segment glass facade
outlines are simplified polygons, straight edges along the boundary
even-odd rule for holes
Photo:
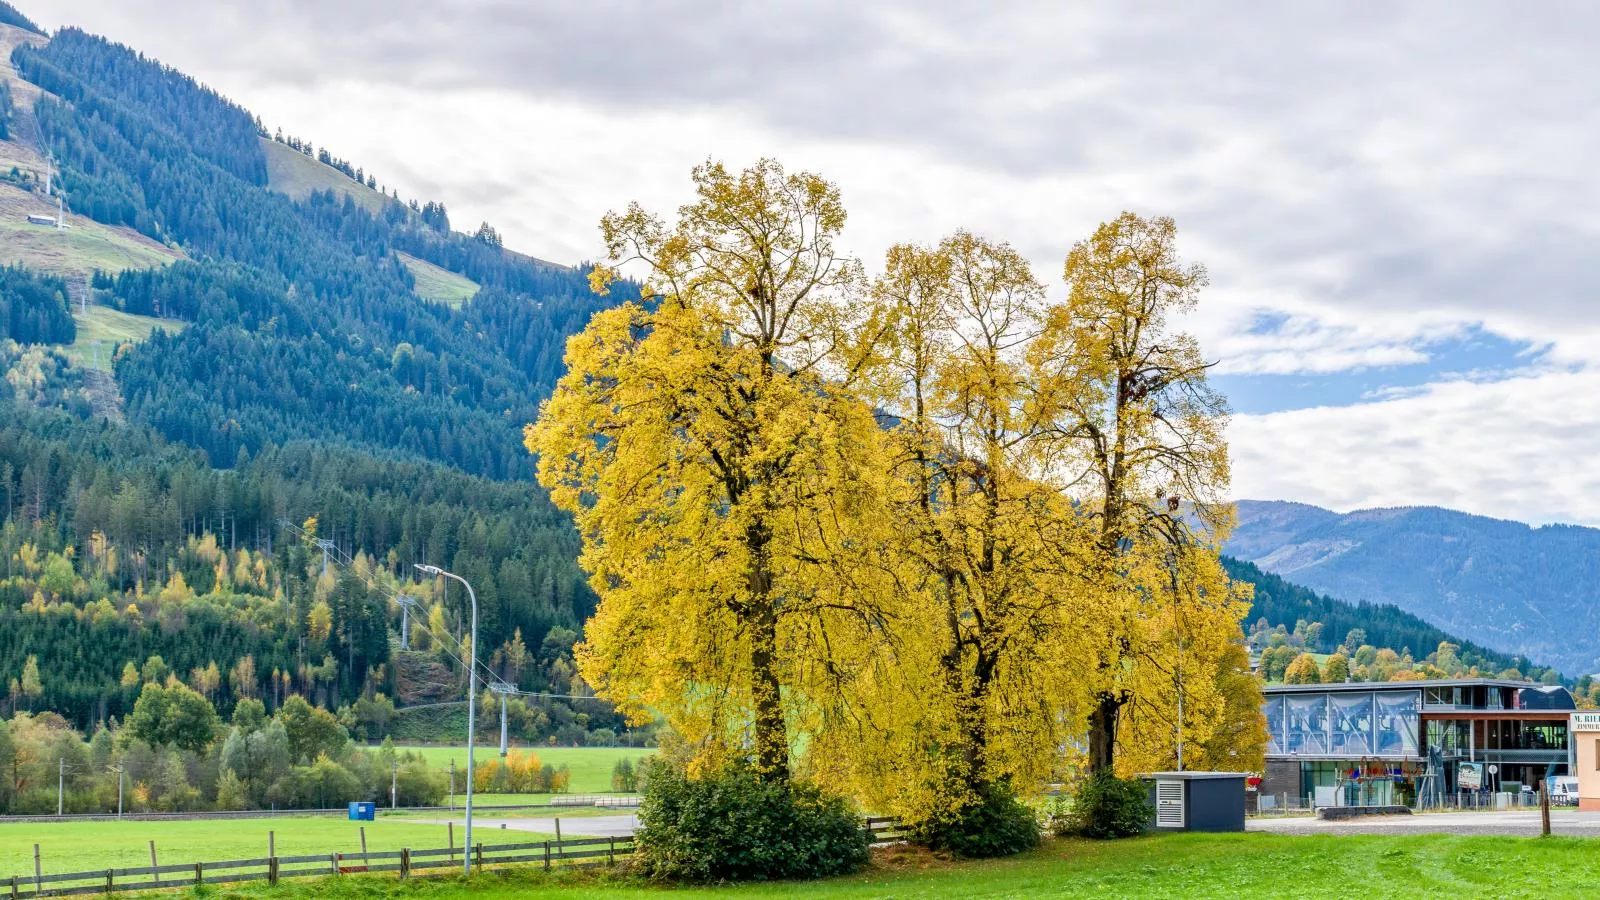
[[[1372,755],[1415,757],[1420,755],[1419,730],[1422,697],[1419,691],[1381,691],[1377,692],[1337,692],[1277,695],[1267,698],[1265,708],[1269,734],[1268,754],[1359,758]]]

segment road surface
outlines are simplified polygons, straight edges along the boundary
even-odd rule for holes
[[[563,836],[604,837],[622,837],[632,835],[637,825],[636,817],[632,814],[610,815],[561,818],[561,832]],[[479,833],[486,830],[504,830],[552,834],[556,831],[554,819],[549,817],[511,818],[474,815],[475,840],[480,839]],[[411,820],[434,824],[461,823],[461,818],[449,819],[413,819]]]
[[[1287,834],[1421,834],[1428,833],[1538,836],[1541,830],[1539,810],[1444,812],[1389,816],[1371,816],[1342,820],[1322,820],[1309,816],[1261,817],[1247,820],[1246,831]],[[1552,835],[1600,837],[1600,812],[1581,812],[1571,809],[1553,809],[1551,813]]]

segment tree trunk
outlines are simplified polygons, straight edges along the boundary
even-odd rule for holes
[[[1122,706],[1127,702],[1124,695],[1102,693],[1089,719],[1089,769],[1091,776],[1103,773],[1114,774],[1114,759],[1118,725]]]
[[[751,642],[751,680],[752,698],[755,709],[754,742],[757,772],[765,781],[783,781],[788,779],[788,744],[776,658],[777,625],[775,613],[768,604],[763,606],[753,623]]]

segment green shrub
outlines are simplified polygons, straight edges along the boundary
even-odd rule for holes
[[[1018,799],[1007,784],[988,784],[976,789],[976,801],[948,815],[928,820],[912,828],[912,839],[932,849],[948,851],[967,858],[990,858],[1012,855],[1036,847],[1040,839],[1039,825],[1033,810]]]
[[[1059,834],[1074,834],[1097,839],[1109,839],[1139,835],[1145,831],[1154,815],[1146,783],[1137,779],[1119,779],[1107,772],[1092,776],[1082,784],[1074,801],[1064,815],[1052,816],[1052,828]]]
[[[648,877],[697,882],[814,878],[854,872],[868,861],[867,839],[855,810],[844,798],[827,794],[816,786],[799,782],[764,783],[750,767],[741,764],[702,778],[691,778],[664,761],[654,759],[643,765],[645,790],[638,816],[640,824],[633,867]]]

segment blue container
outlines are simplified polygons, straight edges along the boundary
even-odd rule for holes
[[[351,802],[348,807],[348,817],[350,821],[375,821],[376,804],[369,802]]]

